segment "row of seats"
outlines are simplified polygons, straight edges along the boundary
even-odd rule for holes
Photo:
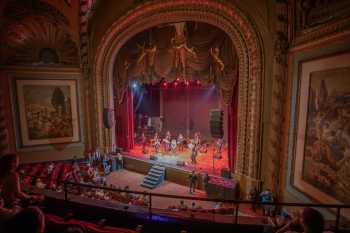
[[[47,214],[45,215],[46,219],[46,232],[55,233],[63,232],[67,231],[68,228],[79,228],[81,233],[140,233],[142,229],[142,226],[138,226],[135,231],[133,230],[122,228],[107,226],[105,226],[105,220],[101,220],[97,224],[89,222],[74,219],[70,218],[74,215],[70,214],[65,217],[61,217],[54,215]]]

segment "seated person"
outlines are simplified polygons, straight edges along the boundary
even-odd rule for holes
[[[2,232],[9,233],[44,233],[45,231],[45,217],[41,210],[39,208],[35,207],[29,207],[25,209],[24,209],[19,212],[5,223]]]
[[[3,225],[6,221],[10,219],[21,210],[21,207],[17,206],[14,206],[16,207],[10,209],[5,207],[4,206],[4,202],[2,198],[1,197],[1,188],[0,190],[0,232],[2,232]]]
[[[2,187],[2,195],[4,202],[4,206],[10,208],[14,206],[19,204],[19,201],[29,203],[37,201],[42,201],[44,196],[38,195],[29,195],[23,192],[22,192],[20,184],[19,176],[17,170],[19,163],[19,157],[15,154],[8,154],[0,157],[0,187]]]
[[[45,189],[46,185],[47,184],[43,183],[41,179],[39,177],[36,181],[35,186],[40,189]]]
[[[305,208],[304,208],[300,215],[301,216],[297,216],[293,219],[292,219],[286,224],[283,227],[276,231],[276,233],[282,233],[286,232],[291,233],[295,232],[314,233],[322,233],[324,229],[324,219],[322,215],[318,210],[309,207]]]
[[[104,174],[107,175],[111,172],[111,165],[109,165],[109,161],[108,160],[104,160],[103,162]]]
[[[183,210],[187,210],[188,208],[188,206],[183,202],[185,201],[181,200],[179,205],[178,208],[178,209]]]
[[[54,164],[55,163],[51,162],[47,169],[47,175],[49,178],[54,168]]]

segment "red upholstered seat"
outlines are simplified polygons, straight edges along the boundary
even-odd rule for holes
[[[61,217],[53,215],[46,214],[46,224],[48,229],[52,229],[56,232],[63,232],[63,230],[70,226],[77,226],[75,225],[81,226],[87,231],[85,232],[94,233],[135,233],[135,231],[129,229],[121,228],[106,226],[102,228],[98,228],[96,224],[78,220],[70,220],[66,221]]]

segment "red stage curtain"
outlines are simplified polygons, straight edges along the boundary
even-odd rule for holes
[[[231,104],[229,104],[227,109],[228,115],[228,153],[229,167],[232,173],[234,170],[236,157],[237,139],[237,130],[238,106],[238,84],[237,82],[234,88],[233,97]]]
[[[129,87],[125,95],[124,99],[121,104],[117,102],[119,101],[115,101],[115,106],[116,122],[115,127],[116,125],[116,142],[117,146],[125,150],[126,151],[133,148],[134,144],[133,137],[133,96],[132,92]]]

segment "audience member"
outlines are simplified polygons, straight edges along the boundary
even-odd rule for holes
[[[287,233],[297,232],[293,230],[296,228],[301,227],[304,233],[322,233],[324,228],[324,219],[322,215],[318,210],[311,208],[307,207],[306,209],[305,207],[299,217],[297,217],[291,220],[276,232],[277,233],[282,233],[289,232]]]
[[[272,205],[268,205],[266,204],[268,203],[272,203],[274,201],[273,194],[269,189],[267,189],[260,194],[261,203],[266,203],[264,206],[263,204],[263,215],[266,216],[273,216],[274,206]]]
[[[36,207],[29,207],[24,209],[17,214],[5,223],[3,232],[6,233],[44,233],[45,227],[45,219],[44,215],[40,209]]]
[[[29,195],[23,192],[22,192],[20,184],[19,176],[17,170],[19,164],[19,160],[17,154],[7,154],[0,158],[0,187],[2,187],[2,197],[4,201],[4,206],[10,208],[14,206],[19,204],[18,200],[23,201],[29,203],[34,201],[38,201],[42,200],[42,196],[36,195]]]

